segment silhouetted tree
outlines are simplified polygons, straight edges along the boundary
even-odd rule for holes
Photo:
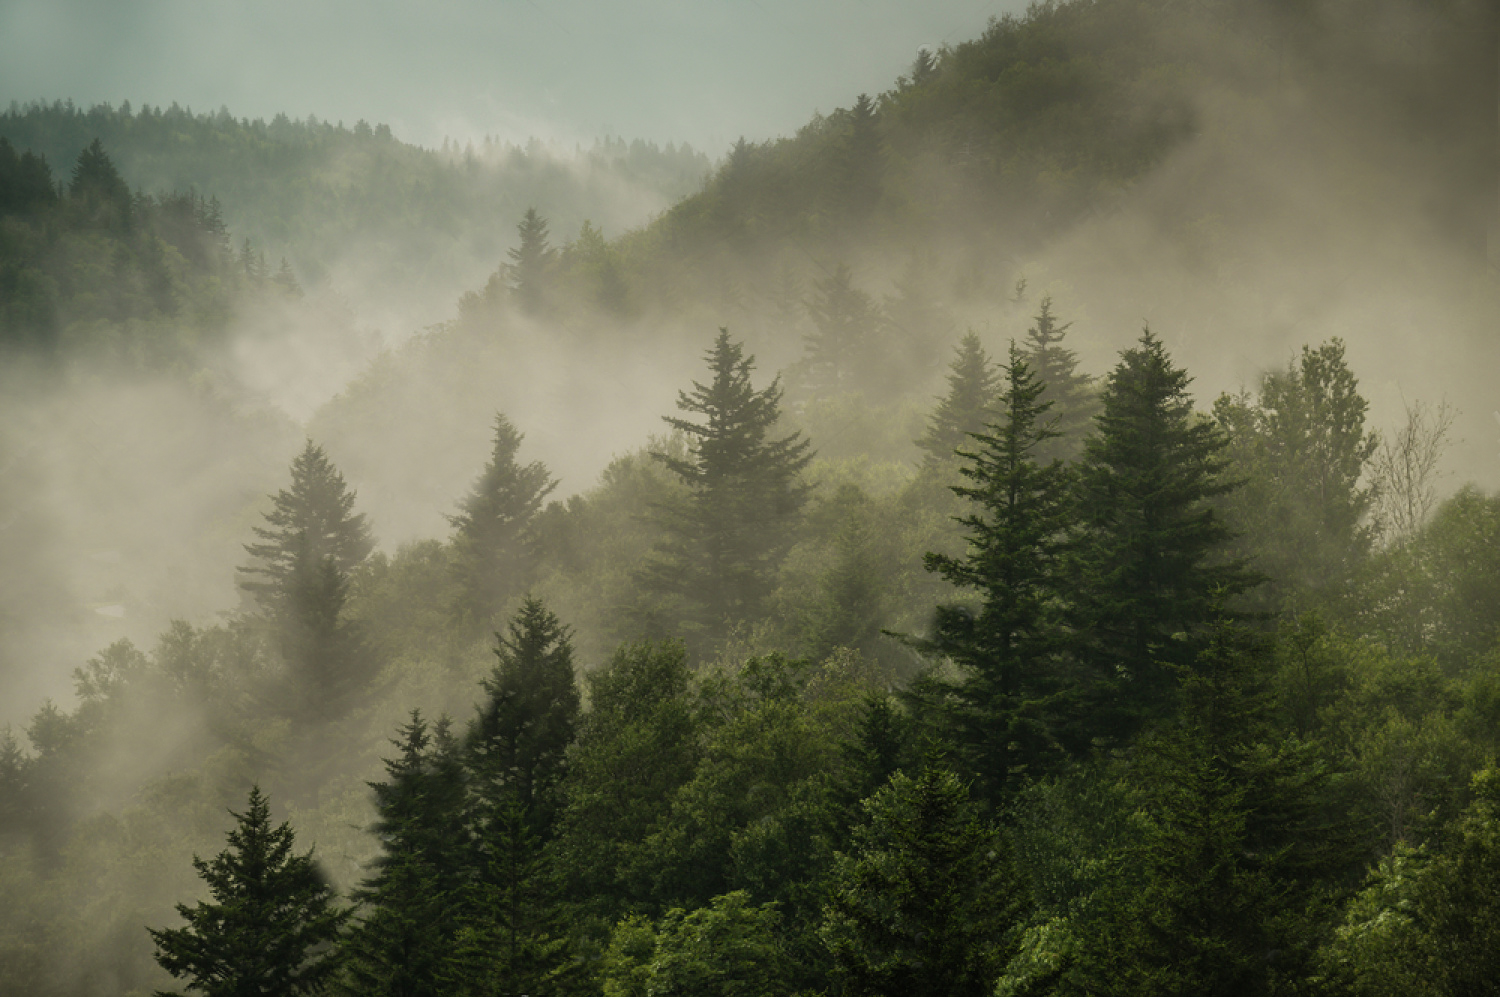
[[[970,443],[970,434],[981,432],[994,417],[1000,378],[976,334],[969,330],[957,346],[947,379],[948,391],[929,418],[927,429],[915,443],[926,453],[925,462],[931,466],[951,464],[957,450]]]
[[[293,855],[294,835],[289,824],[271,825],[268,801],[256,786],[250,792],[246,812],[234,815],[239,823],[228,835],[229,847],[209,862],[194,857],[193,865],[208,886],[211,900],[175,907],[187,924],[184,928],[148,929],[157,947],[156,960],[177,979],[188,979],[187,988],[209,997],[243,997],[254,994],[314,994],[323,991],[338,971],[341,952],[337,943],[350,914],[335,906],[336,894],[317,869],[311,854]]]
[[[776,439],[769,436],[778,419],[781,390],[777,382],[757,391],[749,382],[753,361],[723,328],[705,358],[714,377],[708,385],[696,382],[692,392],[679,392],[678,409],[703,417],[704,423],[668,416],[664,421],[688,436],[688,456],[654,455],[686,484],[690,492],[686,505],[662,510],[667,536],[641,577],[652,592],[677,600],[684,624],[695,638],[721,637],[730,625],[757,613],[772,584],[773,574],[790,543],[790,527],[806,502],[807,490],[799,476],[811,459],[808,442],[796,434]]]
[[[548,243],[547,221],[533,208],[528,208],[518,226],[519,244],[507,252],[511,262],[505,266],[508,283],[522,310],[535,313],[544,308],[547,302],[556,252]]]
[[[1050,295],[1043,297],[1033,324],[1028,330],[1024,357],[1043,389],[1040,400],[1050,405],[1055,437],[1038,450],[1038,457],[1043,460],[1059,457],[1068,460],[1077,458],[1099,409],[1093,379],[1077,372],[1077,354],[1062,345],[1066,333],[1073,323],[1058,324],[1051,310],[1052,300]]]
[[[459,506],[459,513],[448,518],[455,531],[453,542],[453,567],[459,586],[459,616],[473,623],[483,623],[502,609],[506,600],[528,584],[535,562],[536,551],[533,524],[545,498],[558,485],[541,462],[519,465],[517,456],[523,436],[505,416],[496,414],[492,455],[480,476]]]

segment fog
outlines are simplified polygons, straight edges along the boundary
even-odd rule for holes
[[[741,133],[771,139],[891,87],[919,45],[958,45],[1004,5],[950,5],[939,18],[860,28],[884,56],[822,67],[845,82],[835,94],[766,63],[754,71],[783,88],[736,119],[739,96],[714,86],[651,115],[640,99],[568,103],[578,96],[544,80],[502,109],[490,81],[466,104],[439,106],[431,93],[361,95],[332,79],[348,53],[236,106],[234,114],[367,118],[427,147],[429,176],[485,175],[438,210],[404,187],[381,196],[415,198],[406,219],[320,227],[327,199],[304,202],[316,225],[273,215],[248,185],[241,205],[220,194],[232,239],[250,238],[274,264],[284,255],[300,282],[297,295],[238,297],[222,328],[163,366],[75,356],[63,364],[11,364],[0,385],[0,720],[21,732],[45,701],[75,706],[73,671],[122,637],[148,652],[174,620],[209,628],[248,608],[234,570],[307,439],[322,445],[348,482],[384,556],[451,535],[449,519],[488,459],[497,412],[525,434],[520,461],[542,461],[560,484],[553,499],[590,495],[613,460],[660,445],[679,393],[704,377],[703,354],[722,325],[757,356],[757,385],[779,375],[787,389],[784,428],[805,430],[838,479],[893,489],[915,472],[919,434],[961,333],[972,328],[998,357],[1049,295],[1085,371],[1101,377],[1148,325],[1191,376],[1199,411],[1291,362],[1303,346],[1342,338],[1376,432],[1397,433],[1410,402],[1449,403],[1457,413],[1441,488],[1500,488],[1500,290],[1490,243],[1500,246],[1495,137],[1467,138],[1472,107],[1414,133],[1413,114],[1391,91],[1434,74],[1445,33],[1388,44],[1418,12],[1395,0],[1357,38],[1305,42],[1300,59],[1328,58],[1328,72],[1284,72],[1277,26],[1253,20],[1238,48],[1204,51],[1223,35],[1163,28],[1162,51],[1199,75],[1158,85],[1190,96],[1167,153],[1138,175],[1086,184],[1045,172],[1013,229],[965,222],[965,198],[990,181],[955,158],[910,156],[907,190],[956,192],[944,206],[841,229],[828,211],[785,237],[770,224],[688,253],[695,220],[721,210],[726,147]],[[815,288],[844,264],[873,303],[888,310],[914,279],[940,315],[890,376],[839,399],[799,382]],[[360,731],[394,728],[403,690],[443,709],[474,698],[466,682],[489,650],[465,646],[390,672],[359,715]],[[362,785],[383,745],[373,740],[352,751],[345,798],[298,800],[346,886],[368,849],[351,829],[368,815]],[[501,304],[521,213],[530,206],[547,219],[566,288],[543,309]],[[714,150],[709,176],[643,177],[588,151],[596,136],[611,133]],[[191,767],[170,752],[211,719],[208,709],[166,724],[154,747],[121,748],[119,786]],[[184,78],[94,78],[85,92],[113,101],[129,86],[202,107],[242,96],[260,77],[196,89]],[[54,13],[17,3],[0,20],[0,65],[16,50],[14,24],[46,21],[48,39],[97,38],[77,25],[83,5]],[[560,60],[581,11],[566,4],[552,13],[516,8]],[[206,177],[173,176],[121,155],[121,170],[136,188],[214,191]],[[1120,99],[1119,118],[1158,113],[1150,81]],[[548,183],[505,187],[505,163],[527,158]],[[588,648],[605,646],[602,625],[571,620]],[[578,88],[604,92],[610,67],[591,66]],[[631,287],[626,304],[605,305],[608,274]],[[855,15],[846,5],[817,5],[810,22]],[[704,51],[673,35],[648,52]],[[350,180],[344,205],[381,203]],[[450,73],[473,73],[481,52],[467,48]],[[381,38],[393,67],[410,39]],[[19,69],[0,71],[0,92],[17,93]],[[1472,99],[1495,114],[1494,79]],[[368,179],[351,160],[318,168]],[[767,0],[766,16],[783,25],[789,11]],[[423,78],[418,68],[394,69],[395,82]],[[505,146],[541,134],[557,145]],[[125,790],[82,811],[123,804]],[[37,72],[31,85],[63,85]],[[658,86],[689,90],[676,75]]]

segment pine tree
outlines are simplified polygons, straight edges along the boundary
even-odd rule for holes
[[[692,392],[679,392],[678,409],[704,417],[704,423],[668,416],[665,421],[688,436],[688,457],[655,454],[691,491],[686,506],[663,510],[667,537],[640,578],[652,592],[675,600],[690,637],[711,640],[723,635],[733,623],[756,615],[771,587],[773,575],[790,542],[789,532],[809,494],[799,476],[811,459],[808,442],[796,434],[776,439],[768,436],[778,420],[781,389],[776,381],[756,391],[749,381],[754,362],[723,328],[706,358],[714,379],[707,385],[695,382]]]
[[[174,978],[189,980],[187,987],[209,997],[315,994],[322,991],[338,973],[340,954],[337,943],[350,914],[336,907],[334,892],[317,869],[311,854],[293,855],[294,835],[289,825],[271,826],[268,801],[256,787],[250,791],[246,812],[233,815],[239,823],[228,835],[229,847],[209,862],[194,857],[193,866],[208,885],[211,900],[175,908],[187,923],[183,928],[148,929],[157,946],[156,959]]]
[[[1064,973],[1059,994],[1181,995],[1262,995],[1298,991],[1283,985],[1306,977],[1316,938],[1314,901],[1350,846],[1338,824],[1328,821],[1321,798],[1325,770],[1303,745],[1282,741],[1269,722],[1269,698],[1266,693],[1267,647],[1253,635],[1231,623],[1215,622],[1201,652],[1182,677],[1173,722],[1147,734],[1135,747],[1128,777],[1135,795],[1141,835],[1106,860],[1115,875],[1081,910],[1072,932],[1078,942],[1073,965]]]
[[[477,794],[496,805],[513,802],[534,834],[549,838],[557,803],[556,795],[566,769],[566,754],[573,741],[580,705],[568,629],[536,598],[527,598],[498,640],[496,667],[482,684],[487,697],[470,725],[465,744]]]
[[[951,772],[930,768],[914,779],[899,772],[864,804],[865,821],[855,829],[851,851],[837,855],[820,934],[835,959],[836,974],[851,994],[901,994],[913,997],[988,997],[1014,946],[1012,934],[1024,911],[1025,893],[1008,862],[1008,850],[998,834],[982,824],[962,784]]]
[[[556,252],[548,243],[547,221],[534,208],[528,208],[518,226],[519,244],[507,252],[511,262],[504,267],[509,285],[522,310],[529,313],[538,313],[546,307]]]
[[[1211,502],[1236,487],[1227,476],[1226,439],[1216,425],[1194,415],[1187,374],[1172,364],[1161,342],[1146,330],[1137,347],[1128,350],[1106,380],[1096,434],[1087,441],[1079,470],[1078,503],[1084,532],[1079,587],[1090,655],[1100,681],[1096,705],[1100,737],[1122,737],[1144,719],[1168,708],[1175,667],[1189,665],[1195,653],[1194,633],[1217,616],[1217,607],[1251,587],[1256,579],[1240,563],[1226,559],[1224,548],[1231,534]]]
[[[808,306],[816,331],[805,338],[804,366],[808,369],[809,387],[818,390],[840,392],[878,387],[880,363],[884,358],[881,341],[882,321],[878,308],[869,296],[854,286],[852,271],[841,262],[833,273],[815,283],[815,293]]]
[[[460,589],[458,615],[469,622],[484,623],[503,608],[505,601],[529,583],[537,552],[532,527],[544,500],[557,484],[541,461],[522,466],[516,459],[523,436],[505,416],[496,414],[492,457],[460,506],[460,513],[447,518],[455,529],[453,567]]]
[[[1025,357],[1037,379],[1043,386],[1042,401],[1051,405],[1056,436],[1038,452],[1043,461],[1056,457],[1071,460],[1077,457],[1099,408],[1092,378],[1077,372],[1077,357],[1075,352],[1061,345],[1071,323],[1059,325],[1051,310],[1052,300],[1049,294],[1043,298],[1033,324],[1028,330]]]
[[[68,190],[70,200],[82,206],[93,221],[110,227],[117,226],[129,228],[132,222],[132,210],[133,200],[128,186],[105,151],[100,140],[96,137],[80,154],[72,172]]]
[[[444,992],[441,976],[455,941],[457,922],[470,871],[465,813],[465,780],[457,747],[448,731],[446,718],[432,731],[415,709],[394,742],[400,755],[385,761],[386,781],[370,783],[378,819],[371,829],[381,845],[381,853],[372,864],[372,872],[354,893],[362,913],[345,946],[348,958],[342,989],[362,997],[437,997]]]
[[[959,342],[947,378],[948,390],[929,419],[926,431],[915,443],[926,452],[925,463],[932,468],[952,463],[956,451],[970,442],[970,434],[981,432],[991,421],[998,392],[1000,378],[976,334],[971,330]]]
[[[872,213],[882,194],[885,166],[885,154],[878,124],[879,116],[875,102],[866,94],[860,94],[848,113],[849,127],[840,156],[841,199],[849,214],[856,220],[865,219]]]
[[[328,719],[342,711],[367,669],[367,657],[354,629],[343,617],[350,571],[367,557],[374,547],[364,515],[352,512],[355,497],[321,448],[309,441],[291,466],[291,487],[272,496],[272,510],[265,515],[267,526],[253,528],[260,542],[244,545],[254,562],[240,569],[240,587],[252,596],[276,634],[293,680],[287,696],[293,712],[307,717]]]
[[[1072,477],[1059,459],[1041,463],[1036,455],[1056,434],[1048,417],[1051,404],[1041,400],[1044,389],[1013,343],[994,420],[985,432],[971,433],[971,449],[957,452],[965,462],[959,471],[971,483],[952,487],[977,510],[959,519],[968,531],[968,552],[962,559],[929,552],[924,565],[958,587],[978,592],[981,602],[977,615],[958,605],[939,607],[933,641],[936,650],[956,661],[961,675],[952,690],[957,703],[955,739],[989,794],[1000,795],[1022,771],[1034,770],[1062,747],[1060,699],[1070,685],[1063,672],[1069,638],[1063,615],[1070,587],[1065,562],[1072,540]]]

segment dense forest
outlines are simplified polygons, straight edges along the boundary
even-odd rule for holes
[[[1494,993],[1500,974],[1500,508],[1488,390],[1500,296],[1486,244],[1496,217],[1496,15],[1481,2],[1283,4],[1072,0],[994,21],[979,39],[918,54],[905,75],[771,143],[737,142],[700,184],[694,151],[606,142],[597,169],[676,200],[615,233],[573,218],[589,180],[530,149],[415,150],[380,128],[35,103],[0,116],[0,695],[0,992],[42,995],[206,994],[1443,995]],[[397,258],[429,241],[466,281],[421,332],[372,348],[358,309],[317,291],[353,241],[379,235]],[[425,273],[367,272],[393,300]]]

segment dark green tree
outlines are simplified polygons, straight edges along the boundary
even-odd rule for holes
[[[486,696],[468,730],[465,745],[476,794],[495,805],[516,805],[534,834],[549,837],[557,805],[557,793],[566,770],[567,751],[574,739],[580,704],[568,629],[537,599],[527,597],[503,634],[497,634],[497,665],[482,683]]]
[[[293,855],[294,835],[289,824],[271,825],[268,799],[255,787],[250,791],[246,812],[233,815],[239,823],[228,835],[229,847],[209,862],[194,857],[193,865],[210,889],[211,900],[175,908],[187,924],[183,928],[147,929],[157,946],[156,959],[173,977],[187,980],[186,988],[209,997],[242,997],[322,993],[338,972],[341,952],[337,944],[351,913],[336,907],[336,896],[317,868],[311,854]]]
[[[109,227],[130,228],[133,217],[133,199],[128,186],[105,151],[100,140],[96,137],[80,154],[72,172],[68,188],[70,202],[81,207],[91,222]]]
[[[970,483],[952,488],[976,510],[959,519],[968,531],[968,551],[962,559],[929,552],[924,565],[959,588],[976,592],[980,600],[977,613],[964,606],[940,606],[935,617],[934,649],[957,663],[961,677],[953,685],[952,736],[989,796],[1000,796],[1016,778],[1056,757],[1065,741],[1062,700],[1076,680],[1064,668],[1071,640],[1065,615],[1070,589],[1066,559],[1072,543],[1072,476],[1059,459],[1040,463],[1037,452],[1055,437],[1043,385],[1033,374],[1021,351],[1012,343],[993,420],[985,431],[971,434],[971,449],[957,451],[964,462],[959,471]]]
[[[583,716],[564,788],[566,799],[558,845],[560,867],[568,873],[572,897],[612,919],[652,901],[652,871],[654,859],[644,843],[666,819],[674,793],[693,775],[700,751],[698,720],[689,697],[690,676],[685,649],[679,644],[638,644],[621,646],[607,665],[587,674],[590,710]]]
[[[687,456],[655,455],[689,487],[687,504],[662,510],[667,537],[640,578],[650,591],[674,601],[687,636],[697,643],[721,638],[734,623],[756,616],[771,588],[773,575],[790,543],[790,531],[807,499],[807,488],[799,478],[811,458],[808,442],[795,433],[778,439],[770,435],[778,419],[781,390],[777,381],[758,391],[750,383],[753,361],[723,328],[706,358],[713,376],[709,385],[695,382],[692,392],[679,392],[678,409],[704,418],[704,423],[669,415],[664,421],[688,437]]]
[[[436,997],[444,992],[441,975],[453,948],[469,871],[470,842],[466,825],[465,774],[445,717],[433,731],[415,709],[392,743],[400,750],[397,757],[385,760],[386,781],[370,783],[378,816],[371,830],[382,846],[369,875],[354,894],[361,913],[345,944],[347,959],[341,989],[365,997]]]
[[[1291,992],[1310,972],[1325,885],[1344,863],[1350,843],[1325,803],[1326,768],[1298,741],[1284,741],[1271,725],[1266,682],[1268,646],[1234,624],[1217,623],[1180,684],[1174,722],[1152,730],[1136,743],[1127,779],[1135,798],[1139,834],[1105,861],[1112,873],[1074,920],[1075,957],[1056,991],[1061,994],[1180,995],[1264,995]]]
[[[820,935],[831,952],[845,993],[873,997],[900,994],[915,997],[988,997],[1015,946],[1016,927],[1025,914],[1025,891],[1009,864],[1008,849],[1000,835],[983,824],[962,783],[951,772],[933,768],[913,779],[899,772],[864,804],[864,822],[854,830],[851,850],[837,855]]]
[[[459,585],[458,615],[467,621],[481,625],[502,609],[507,599],[526,587],[534,570],[537,551],[533,527],[545,497],[558,485],[541,461],[522,466],[517,459],[523,436],[505,416],[496,414],[492,456],[468,495],[459,504],[460,512],[447,518],[456,531],[453,538],[453,569]]]
[[[545,309],[548,300],[557,252],[548,244],[547,221],[532,207],[527,210],[518,226],[519,244],[508,251],[510,262],[504,266],[508,285],[521,309],[528,313],[537,313]]]
[[[1198,648],[1192,636],[1219,614],[1218,606],[1252,586],[1256,578],[1224,552],[1231,534],[1212,502],[1236,487],[1228,475],[1227,440],[1215,424],[1194,415],[1187,374],[1173,365],[1161,343],[1147,329],[1137,347],[1128,350],[1106,380],[1096,434],[1087,441],[1079,469],[1078,506],[1083,532],[1078,585],[1087,650],[1099,682],[1093,709],[1096,737],[1124,737],[1146,718],[1163,715],[1171,706],[1170,692],[1179,669],[1190,665]]]
[[[879,128],[879,111],[874,101],[866,94],[860,94],[848,112],[848,127],[839,156],[840,201],[853,219],[862,220],[872,213],[880,199],[884,185],[885,161],[884,145]]]
[[[1077,372],[1077,353],[1062,346],[1065,335],[1073,323],[1059,324],[1051,311],[1052,300],[1050,295],[1043,297],[1033,324],[1028,330],[1024,356],[1043,389],[1041,400],[1050,405],[1056,436],[1039,450],[1038,456],[1044,460],[1056,457],[1071,460],[1077,457],[1099,411],[1099,404],[1093,378]]]
[[[959,342],[947,377],[948,391],[929,418],[927,429],[915,443],[926,453],[925,462],[930,466],[948,465],[952,462],[956,451],[970,442],[970,434],[981,432],[993,419],[999,389],[1000,377],[976,334],[971,329]]]

